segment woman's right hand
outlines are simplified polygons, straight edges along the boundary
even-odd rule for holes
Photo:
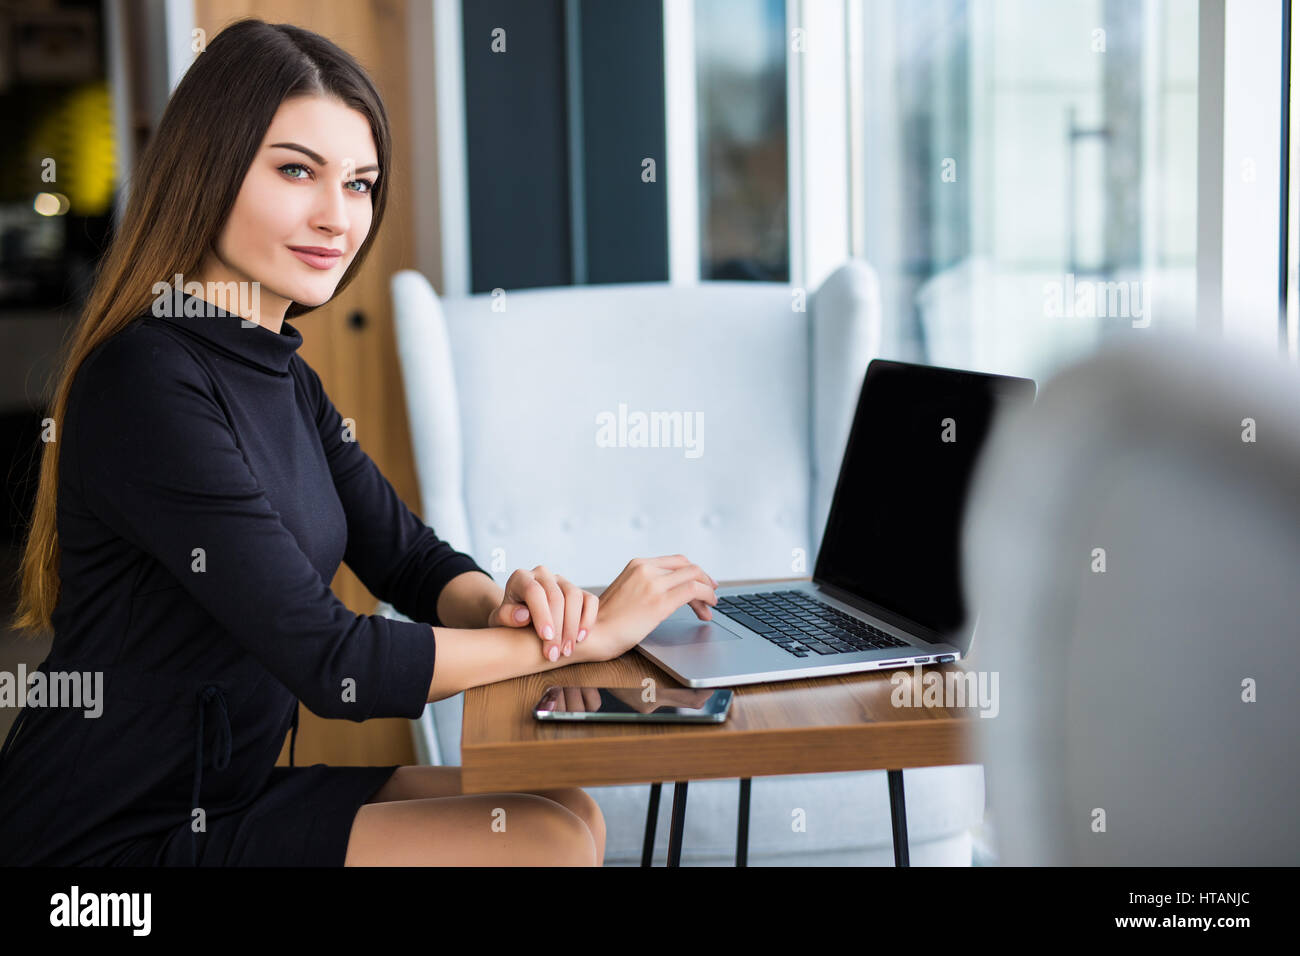
[[[679,608],[690,602],[700,620],[712,619],[709,607],[717,604],[717,581],[681,554],[650,558],[633,558],[620,575],[600,594],[596,621],[586,639],[575,647],[569,662],[610,660],[618,657],[637,644],[659,624]]]

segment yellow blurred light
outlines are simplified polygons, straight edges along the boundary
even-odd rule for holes
[[[81,215],[93,216],[105,214],[110,207],[116,175],[110,91],[106,80],[101,79],[69,90],[36,126],[32,141],[37,166],[46,158],[57,160],[57,179],[53,180],[64,191],[65,201]]]

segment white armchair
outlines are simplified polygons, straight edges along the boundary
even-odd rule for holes
[[[682,552],[720,580],[811,573],[864,370],[881,342],[881,313],[875,273],[863,262],[850,262],[829,278],[804,309],[790,285],[746,282],[602,285],[515,291],[440,300],[419,272],[401,271],[392,280],[399,350],[426,523],[503,582],[512,569],[544,563],[585,588],[610,583],[632,557]],[[886,774],[878,771],[755,778],[751,786],[750,864],[892,864]],[[905,770],[911,860],[914,865],[970,865],[972,828],[983,820],[983,768],[970,765]],[[683,865],[728,865],[734,860],[738,787],[734,779],[692,782],[683,842]],[[639,863],[649,786],[588,787],[607,820],[607,865]],[[699,414],[703,427],[694,446],[670,440],[652,448],[598,439],[598,416],[608,412],[616,422],[638,412]],[[432,763],[459,764],[462,695],[430,705],[417,727],[420,756]],[[662,800],[656,859],[665,858],[671,800]],[[808,832],[791,832],[790,808],[807,811]]]

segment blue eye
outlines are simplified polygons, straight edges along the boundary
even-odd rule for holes
[[[353,189],[349,190],[364,195],[368,195],[373,192],[374,185],[371,181],[360,179],[350,180],[346,185],[351,186],[358,183],[364,185],[366,189]],[[293,169],[298,169],[307,172],[310,176],[311,170],[303,164],[299,163],[290,163],[278,167],[278,170],[283,172]],[[291,176],[292,179],[300,180],[304,177]]]

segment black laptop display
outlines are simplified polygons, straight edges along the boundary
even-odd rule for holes
[[[814,572],[814,581],[851,593],[870,605],[869,611],[928,640],[945,641],[968,625],[960,581],[960,529],[973,469],[996,417],[1013,404],[1033,402],[1037,390],[1032,380],[875,359],[868,368]]]

